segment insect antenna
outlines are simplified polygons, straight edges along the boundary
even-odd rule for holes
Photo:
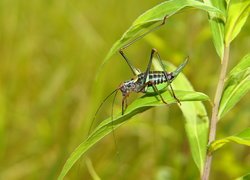
[[[119,89],[117,89],[114,96],[112,103],[111,117],[112,129],[112,133],[114,140],[116,151],[119,159],[119,152],[117,146],[118,148],[117,144],[117,141],[115,137],[114,127],[113,116],[113,110],[114,104],[118,91],[117,90]]]
[[[112,125],[112,129],[113,127],[114,124],[113,123],[113,110],[114,104],[118,91],[117,90],[119,89],[116,89],[114,97],[112,103],[111,117]]]
[[[97,115],[102,106],[106,101],[109,97],[115,93],[115,97],[119,89],[116,89],[113,91],[107,96],[105,98],[101,103],[96,111],[92,120],[91,123],[88,133],[88,135],[89,135],[93,125],[95,121]],[[111,117],[113,120],[113,106],[115,98],[114,98],[112,106],[112,112]]]

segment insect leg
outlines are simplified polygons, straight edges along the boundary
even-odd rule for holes
[[[180,106],[181,104],[180,100],[176,97],[176,96],[172,87],[171,83],[169,84],[171,91],[169,91],[173,94],[171,94],[178,103]]]
[[[160,97],[163,103],[168,104],[164,99],[160,93],[157,87],[155,86],[157,85],[152,84],[152,86],[154,90]]]
[[[146,84],[146,81],[148,77],[152,63],[152,61],[155,51],[156,50],[152,49],[149,62],[147,66],[146,72],[144,74],[143,84]]]
[[[123,51],[121,50],[119,50],[119,52],[125,60],[130,68],[134,75],[136,75],[140,73],[130,62]]]
[[[180,101],[176,96],[172,87],[171,82],[168,77],[168,74],[166,70],[165,69],[164,65],[158,52],[156,49],[151,50],[155,52],[153,53],[156,53],[157,58],[163,71],[168,84],[170,87],[170,92],[171,94],[177,102],[181,105]]]
[[[148,34],[158,29],[165,24],[166,20],[168,17],[168,15],[166,15],[163,19],[161,24],[158,25],[152,29],[136,38],[125,45],[119,50],[121,50],[125,49],[135,42],[139,40]]]
[[[122,115],[123,115],[127,107],[127,100],[128,94],[126,95],[122,98]]]
[[[146,83],[142,86],[141,91],[146,87],[148,86],[152,86],[155,93],[157,93],[160,97],[163,102],[163,103],[168,104],[164,99],[160,93],[158,89],[154,83],[150,81]]]
[[[156,49],[152,49],[149,62],[144,76],[143,83],[144,84],[141,89],[141,91],[146,87],[149,85],[151,85],[156,93],[160,96],[161,99],[166,105],[167,103],[163,98],[160,93],[158,89],[153,82],[149,81],[150,82],[146,82],[147,78],[149,74],[152,63],[153,57],[156,51],[157,53],[157,50]]]

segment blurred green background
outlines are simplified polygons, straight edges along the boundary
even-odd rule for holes
[[[103,98],[122,82],[132,77],[130,70],[118,52],[101,70],[100,77],[96,79],[96,75],[105,56],[112,45],[141,13],[159,3],[161,1],[136,1],[94,0],[90,1],[42,0],[27,1],[9,0],[0,0],[0,179],[56,179],[70,154],[86,137],[93,115]],[[170,107],[161,107],[152,109],[133,118],[115,132],[116,145],[112,134],[105,138],[87,153],[97,174],[103,179],[197,179],[199,175],[191,156],[184,127],[184,119],[176,104]],[[186,11],[171,17],[161,29],[145,37],[125,50],[134,65],[142,70],[146,68],[151,49],[156,47],[163,58],[178,66],[188,54],[191,60],[184,71],[196,90],[206,93],[212,98],[215,91],[220,65],[219,59],[214,49],[206,13],[201,11],[193,10]],[[217,179],[223,177],[230,179],[240,176],[250,171],[250,152],[249,148],[231,143],[214,154],[211,179]],[[221,138],[236,133],[249,126],[249,102],[250,98],[249,93],[238,105],[219,122],[217,137]],[[250,50],[250,25],[249,20],[237,39],[232,43],[231,52],[230,69]],[[91,179],[90,172],[92,167],[86,165],[86,155],[70,170],[66,179]],[[111,99],[103,107],[98,115],[96,124],[109,116],[111,111]],[[121,109],[121,96],[118,96],[113,112],[119,113]],[[211,109],[210,104],[205,102],[209,115]],[[129,102],[141,95],[133,95],[129,98]]]

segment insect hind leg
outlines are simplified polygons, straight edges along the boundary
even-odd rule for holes
[[[139,69],[137,69],[132,65],[130,61],[126,56],[124,52],[120,49],[119,52],[125,60],[128,65],[135,76],[136,75],[140,73],[138,70]]]
[[[176,100],[179,105],[181,105],[181,102],[180,101],[176,96],[173,89],[171,84],[169,84],[170,88],[171,95],[172,95],[175,100]]]
[[[170,15],[165,15],[161,23],[162,24],[160,24],[156,26],[150,30],[139,36],[134,39],[123,46],[120,50],[123,50],[130,46],[132,44],[141,39],[148,34],[155,31],[165,24],[167,19],[169,16]]]
[[[164,73],[165,79],[166,77],[167,82],[170,87],[170,93],[175,100],[176,100],[179,105],[181,105],[180,101],[176,96],[172,87],[171,82],[168,77],[168,74],[166,70],[165,69],[164,65],[160,56],[157,50],[156,49],[152,49],[152,52],[153,50],[155,55],[156,53],[157,59],[159,62],[162,69]]]

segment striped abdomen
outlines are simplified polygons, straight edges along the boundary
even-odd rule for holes
[[[167,75],[167,80],[166,77],[163,71],[150,71],[146,82],[150,81],[154,84],[159,84],[169,81],[167,82],[172,82],[172,81],[174,78],[175,77],[171,74],[173,73],[169,73],[165,74]],[[140,83],[143,79],[145,75],[145,73],[142,73],[138,75],[138,79]]]

